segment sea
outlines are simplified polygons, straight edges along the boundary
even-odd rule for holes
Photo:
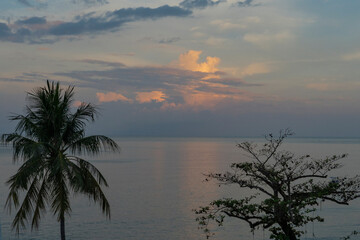
[[[202,240],[207,237],[198,227],[193,209],[206,205],[213,200],[225,197],[241,198],[250,195],[248,191],[235,186],[221,186],[215,181],[205,181],[205,173],[220,173],[229,170],[230,163],[247,161],[249,157],[235,145],[244,141],[250,141],[260,145],[265,142],[260,138],[115,138],[122,151],[118,154],[106,152],[96,157],[84,156],[101,171],[109,183],[109,188],[103,188],[111,206],[111,219],[107,219],[102,213],[99,206],[86,197],[77,194],[72,195],[71,202],[72,213],[66,218],[66,235],[68,240]],[[22,239],[27,240],[40,240],[60,239],[60,226],[55,216],[49,211],[42,217],[39,228],[31,230],[30,224],[18,234],[10,228],[15,212],[9,212],[4,206],[9,190],[5,183],[16,171],[20,165],[12,162],[12,148],[1,146],[0,151],[0,240]],[[342,160],[343,167],[328,176],[353,176],[360,173],[360,139],[330,138],[290,138],[282,145],[282,149],[292,151],[297,155],[308,154],[316,158],[346,153],[348,157]],[[309,223],[301,229],[304,233],[301,239],[338,240],[355,230],[360,231],[360,199],[356,199],[347,206],[324,202],[318,205],[316,213],[325,218],[323,223]],[[227,218],[223,227],[211,226],[215,234],[211,239],[226,240],[263,240],[271,238],[269,232],[261,228],[252,233],[248,225],[240,220]]]

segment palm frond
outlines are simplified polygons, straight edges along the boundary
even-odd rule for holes
[[[34,209],[34,203],[36,200],[38,196],[39,190],[39,178],[35,177],[32,182],[32,183],[29,188],[19,209],[16,214],[14,219],[12,223],[12,228],[15,229],[18,234],[21,228],[26,228],[26,224],[32,213]]]
[[[47,176],[50,192],[51,204],[51,208],[53,212],[57,216],[58,222],[65,214],[69,214],[71,212],[71,208],[69,198],[69,190],[68,190],[66,173],[69,167],[68,165],[69,161],[65,157],[63,154],[59,154],[55,159],[51,159],[51,164],[48,169],[48,178]]]
[[[10,191],[6,201],[5,206],[11,211],[13,205],[18,208],[19,202],[19,190],[27,190],[30,182],[33,182],[33,178],[42,178],[43,174],[43,170],[45,166],[43,162],[37,158],[32,158],[27,161],[20,167],[15,175],[11,176],[9,180],[5,183],[9,185]]]
[[[46,212],[46,203],[47,203],[49,199],[48,186],[46,177],[45,177],[38,192],[37,197],[35,204],[35,208],[33,213],[32,224],[31,222],[32,229],[35,228],[37,229],[39,227],[40,217],[41,219],[41,214]]]
[[[108,186],[106,179],[95,166],[81,158],[74,156],[66,156],[69,152],[73,153],[95,155],[103,151],[120,151],[119,146],[110,138],[100,135],[85,137],[85,128],[87,123],[94,121],[97,114],[97,109],[94,105],[82,103],[72,114],[72,105],[74,93],[74,86],[69,86],[66,90],[61,89],[59,83],[47,81],[46,86],[34,89],[32,92],[28,92],[27,99],[30,103],[26,107],[24,115],[12,115],[9,120],[17,121],[15,132],[1,135],[1,143],[13,145],[13,161],[23,160],[23,163],[16,173],[7,181],[10,191],[5,206],[10,212],[14,206],[17,210],[12,226],[19,234],[20,228],[25,227],[29,220],[31,220],[31,228],[38,228],[42,214],[46,211],[46,206],[50,205],[52,211],[59,221],[64,222],[64,215],[71,212],[69,196],[71,191],[84,194],[95,202],[99,203],[104,213],[110,218],[110,206],[100,186]]]
[[[68,118],[65,124],[65,126],[62,138],[65,144],[70,144],[84,137],[84,128],[86,124],[86,122],[90,121],[94,121],[95,117],[97,114],[97,109],[93,105],[89,104],[82,103],[78,108],[74,114],[68,116]]]
[[[69,150],[73,153],[72,154],[78,153],[76,154],[83,154],[96,155],[100,153],[102,151],[108,151],[119,152],[120,148],[116,142],[110,138],[107,137],[102,135],[94,135],[92,136],[85,137],[81,139],[80,139],[68,146]]]
[[[10,134],[3,134],[1,139],[3,143],[7,144],[12,143],[13,149],[13,161],[15,162],[20,159],[22,159],[25,161],[29,159],[30,158],[37,156],[39,157],[43,155],[44,147],[44,145],[29,138],[23,136],[17,133],[14,133]]]
[[[79,168],[82,170],[88,171],[90,174],[94,175],[96,179],[99,184],[108,187],[108,184],[105,178],[102,174],[94,165],[87,161],[81,158],[73,156],[69,157],[69,159],[75,161]]]
[[[92,171],[88,164],[84,164],[84,162],[80,160],[78,165],[72,162],[70,163],[71,169],[71,177],[70,184],[74,191],[75,192],[80,192],[86,195],[96,203],[99,203],[102,211],[109,219],[111,217],[110,210],[110,205],[106,197],[101,188],[99,179],[97,179],[93,176]],[[101,181],[108,186],[105,180],[102,176]]]
[[[36,120],[33,115],[32,117],[31,115],[33,114],[29,108],[28,112],[29,112],[26,116],[22,115],[14,115],[9,118],[12,121],[18,121],[18,124],[16,125],[15,132],[19,133],[20,134],[25,133],[27,137],[28,136],[36,136],[38,131],[39,126],[33,121]]]
[[[62,177],[56,176],[57,181],[53,181],[51,182],[52,184],[51,189],[52,187],[51,193],[50,193],[52,201],[51,202],[51,208],[55,216],[56,214],[57,216],[57,220],[60,221],[62,216],[71,212],[71,209],[69,197],[69,191],[66,183]]]

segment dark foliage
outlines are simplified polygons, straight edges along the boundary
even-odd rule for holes
[[[266,136],[266,142],[260,147],[254,143],[244,142],[236,145],[248,155],[251,161],[230,164],[232,171],[221,173],[214,173],[206,174],[207,180],[214,179],[222,185],[237,185],[241,188],[245,188],[253,190],[255,194],[241,199],[225,198],[213,201],[207,206],[194,210],[197,215],[197,220],[201,229],[205,231],[207,237],[212,235],[209,228],[209,224],[212,220],[219,225],[223,225],[225,217],[231,217],[243,220],[248,223],[252,231],[261,227],[270,231],[272,239],[283,240],[297,240],[304,233],[298,229],[309,222],[324,221],[322,217],[315,214],[316,208],[320,201],[329,201],[347,205],[352,200],[359,197],[360,181],[359,175],[352,178],[344,177],[339,177],[332,180],[328,179],[328,173],[341,167],[340,160],[346,157],[346,155],[336,155],[319,159],[314,159],[310,155],[296,156],[292,152],[280,150],[281,145],[286,137],[293,135],[289,129],[280,132],[279,136],[275,137],[271,134]]]
[[[41,217],[48,206],[61,224],[61,239],[65,239],[65,215],[69,215],[71,211],[70,201],[69,197],[71,193],[81,193],[86,195],[95,202],[99,203],[103,212],[110,218],[110,206],[101,188],[108,185],[104,177],[96,167],[89,162],[73,154],[88,154],[95,155],[104,150],[119,151],[118,145],[108,137],[100,135],[92,136],[85,136],[85,127],[88,121],[94,121],[97,111],[93,105],[83,103],[73,112],[71,111],[74,93],[74,87],[70,86],[65,90],[61,89],[58,83],[52,83],[48,81],[46,87],[38,88],[28,94],[29,105],[27,106],[25,115],[16,115],[9,118],[18,122],[14,133],[2,135],[2,142],[13,146],[13,162],[20,161],[24,162],[16,173],[7,182],[11,190],[5,203],[10,212],[14,206],[17,210],[12,226],[18,232],[30,222],[32,228],[38,228]],[[25,192],[23,199],[19,197]]]

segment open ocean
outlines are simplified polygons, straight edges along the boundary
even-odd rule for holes
[[[107,220],[98,206],[93,204],[86,198],[80,195],[75,196],[71,203],[72,209],[71,216],[66,219],[66,234],[68,240],[191,240],[206,239],[195,221],[195,215],[191,210],[221,197],[238,196],[248,194],[238,188],[223,186],[219,188],[215,181],[205,182],[202,173],[215,172],[221,172],[227,170],[232,162],[244,161],[247,157],[234,145],[246,139],[236,138],[118,138],[117,141],[121,147],[121,153],[116,155],[107,153],[97,157],[88,159],[97,166],[107,179],[110,187],[104,190],[111,205],[111,220]],[[4,182],[15,172],[19,165],[12,164],[12,152],[10,148],[0,147],[0,239],[5,240],[12,239],[39,240],[60,239],[59,234],[60,227],[55,217],[48,213],[42,218],[39,230],[25,230],[17,236],[15,232],[11,230],[11,222],[15,213],[10,214],[3,208],[8,192],[8,188]],[[354,230],[360,231],[360,199],[356,199],[348,207],[324,202],[317,211],[326,219],[324,223],[309,224],[302,229],[307,232],[302,239],[324,239],[328,240],[339,239]],[[360,173],[360,139],[339,139],[291,138],[283,145],[283,149],[287,149],[299,154],[307,153],[317,157],[336,154],[348,153],[349,157],[343,160],[344,167],[333,175],[355,175]],[[254,235],[250,232],[248,225],[239,220],[229,219],[222,228],[217,229],[213,239],[230,240],[269,239],[269,233],[262,230],[256,231]],[[263,139],[247,139],[256,142]]]

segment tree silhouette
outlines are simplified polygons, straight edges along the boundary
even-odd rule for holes
[[[341,167],[339,161],[347,155],[336,155],[320,159],[314,159],[307,155],[297,157],[294,153],[279,149],[286,137],[292,135],[291,130],[281,131],[277,138],[271,134],[266,136],[266,141],[260,148],[256,143],[244,142],[236,145],[246,153],[251,160],[231,164],[232,172],[206,174],[207,180],[214,179],[218,181],[220,185],[237,185],[241,188],[251,189],[254,194],[241,199],[225,198],[213,201],[207,206],[193,210],[199,216],[195,219],[199,222],[199,227],[205,231],[207,238],[212,235],[208,224],[213,221],[219,225],[223,225],[225,217],[237,218],[248,223],[252,231],[261,227],[270,231],[272,239],[283,240],[297,240],[304,233],[298,229],[309,222],[323,221],[323,218],[315,214],[316,207],[320,201],[329,201],[346,205],[352,200],[359,197],[360,179],[357,175],[353,178],[339,177],[329,180],[328,173]]]
[[[56,83],[47,81],[46,86],[35,89],[28,94],[29,105],[27,105],[25,115],[16,115],[9,118],[18,122],[14,133],[2,135],[2,142],[6,144],[12,143],[13,149],[13,162],[24,161],[16,173],[7,181],[10,191],[6,201],[6,206],[10,211],[14,206],[17,211],[11,227],[19,233],[20,227],[25,228],[27,223],[31,220],[31,228],[38,228],[41,216],[49,206],[60,223],[61,240],[65,240],[65,216],[70,214],[71,210],[69,197],[71,193],[81,193],[86,195],[95,202],[99,203],[103,212],[110,218],[110,205],[100,186],[108,186],[107,182],[99,170],[93,165],[79,156],[86,154],[97,155],[104,150],[119,151],[118,145],[108,137],[100,135],[85,136],[85,127],[88,121],[94,121],[97,111],[93,105],[83,103],[72,113],[72,107],[74,92],[74,87],[70,86],[66,89],[61,89],[58,82]],[[24,197],[20,200],[21,192],[25,192]]]

